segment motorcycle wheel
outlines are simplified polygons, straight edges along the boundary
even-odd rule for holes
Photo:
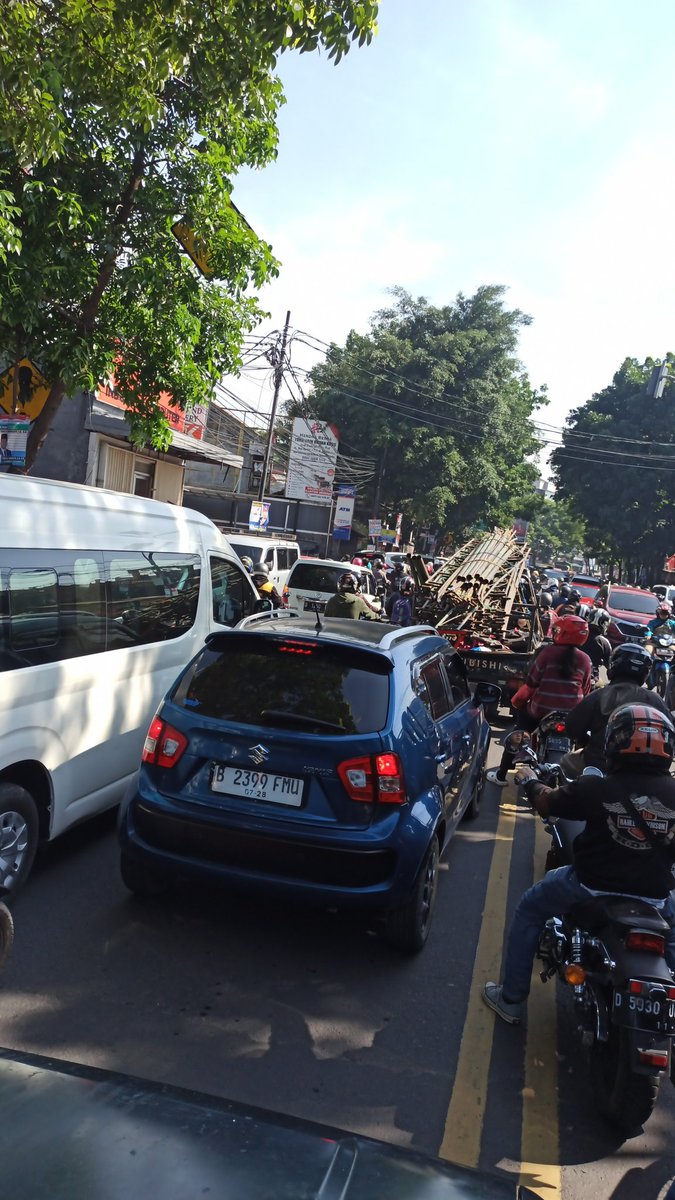
[[[604,1117],[627,1137],[637,1136],[653,1112],[659,1092],[660,1078],[656,1076],[636,1074],[631,1071],[630,1038],[629,1031],[612,1025],[608,1041],[604,1043],[595,1042],[591,1051],[591,1078],[597,1106]]]
[[[0,902],[0,969],[3,968],[11,950],[14,938],[14,926],[12,916],[9,910],[5,904]]]

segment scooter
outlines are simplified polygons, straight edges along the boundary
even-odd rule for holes
[[[647,686],[658,693],[664,700],[670,707],[673,664],[675,657],[675,637],[671,634],[658,634],[653,637],[652,662]]]
[[[661,1078],[669,1072],[675,1029],[675,982],[665,960],[665,936],[670,928],[657,909],[643,901],[619,894],[594,897],[589,894],[589,899],[566,914],[549,919],[540,938],[538,956],[544,966],[539,976],[543,983],[556,976],[572,990],[582,1044],[589,1052],[591,1081],[596,1102],[603,1115],[626,1136],[636,1136],[655,1108]],[[543,782],[554,786],[562,773],[558,765],[541,765],[530,746],[518,751],[518,758],[528,763]],[[546,823],[556,854],[564,853],[565,842],[560,827],[570,823],[547,818]],[[585,774],[602,774],[595,768],[587,768]]]

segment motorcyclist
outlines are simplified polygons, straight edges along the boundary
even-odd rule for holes
[[[409,626],[414,623],[413,602],[414,585],[412,578],[406,577],[401,582],[398,600],[392,606],[388,616],[392,624],[403,626]]]
[[[384,598],[386,590],[387,578],[384,569],[384,560],[380,558],[373,559],[372,575],[377,595]]]
[[[552,607],[555,610],[562,604],[568,601],[572,589],[568,583],[561,583],[553,594],[552,601]]]
[[[261,598],[270,600],[274,609],[276,609],[282,606],[282,600],[274,584],[269,578],[269,569],[266,563],[262,562],[255,565],[252,572],[252,580]]]
[[[548,919],[565,913],[594,894],[623,895],[642,899],[655,906],[671,927],[667,936],[665,956],[670,969],[675,973],[675,901],[671,895],[675,857],[675,781],[669,774],[675,747],[675,726],[671,719],[653,707],[640,703],[622,705],[611,714],[606,728],[605,753],[608,777],[584,776],[553,790],[540,783],[529,765],[518,771],[526,793],[542,817],[551,816],[586,822],[585,830],[574,840],[573,864],[553,870],[522,895],[510,927],[502,983],[486,982],[482,994],[487,1005],[509,1024],[519,1024],[529,992],[533,963],[542,931]],[[653,836],[648,838],[630,809],[631,802]]]
[[[589,633],[586,642],[580,647],[589,657],[592,663],[594,676],[597,676],[601,666],[608,668],[613,646],[605,634],[611,622],[611,616],[604,608],[591,607],[588,612]]]
[[[592,666],[588,655],[579,649],[588,636],[588,624],[577,616],[567,615],[557,619],[553,631],[553,644],[544,646],[537,655],[531,667],[523,688],[525,704],[517,711],[517,728],[534,731],[544,715],[556,711],[569,711],[590,691],[592,680]],[[488,781],[504,787],[508,781],[506,776],[515,759],[514,752],[505,747],[499,768],[488,771],[486,777]]]
[[[244,566],[248,573],[252,575],[253,571],[254,565],[252,558],[248,556],[243,555],[240,560],[243,566]]]
[[[377,615],[363,597],[359,593],[359,584],[356,576],[353,572],[346,571],[339,577],[337,593],[328,600],[325,610],[325,617],[331,617],[353,619],[377,619]]]
[[[606,687],[594,690],[569,712],[566,719],[566,731],[575,743],[582,743],[582,749],[570,753],[562,759],[561,766],[566,776],[573,778],[581,774],[585,767],[594,766],[604,770],[604,741],[607,724],[614,709],[629,703],[646,704],[669,716],[669,710],[660,696],[644,687],[651,665],[651,657],[643,646],[626,642],[615,648],[612,652],[607,670],[609,682]]]
[[[582,597],[580,592],[576,589],[572,588],[568,588],[568,593],[562,603],[556,607],[555,611],[558,616],[569,615],[579,615]]]
[[[539,611],[543,637],[548,638],[552,633],[552,628],[554,615],[553,612],[552,596],[550,592],[542,591],[539,596]]]
[[[672,616],[672,606],[670,602],[666,601],[661,601],[657,607],[655,617],[648,623],[649,635],[648,641],[655,636],[667,634],[675,635],[675,620]]]

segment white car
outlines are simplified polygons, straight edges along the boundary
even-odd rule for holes
[[[298,612],[315,611],[314,606],[319,603],[322,612],[328,600],[337,592],[339,579],[347,571],[353,573],[360,582],[362,594],[372,603],[375,610],[379,612],[381,608],[381,602],[376,594],[375,584],[370,570],[348,563],[331,560],[300,558],[290,570],[282,595],[284,604],[289,610]]]

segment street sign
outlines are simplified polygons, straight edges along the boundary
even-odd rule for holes
[[[33,422],[42,410],[49,394],[50,385],[37,368],[28,358],[22,358],[19,363],[8,368],[0,377],[0,407],[6,414],[27,417]],[[16,413],[14,409],[15,390],[14,383],[14,373],[18,369],[18,391]]]
[[[195,264],[202,275],[207,278],[211,278],[214,272],[209,265],[209,259],[208,248],[196,237],[194,229],[186,221],[182,220],[175,223],[172,227],[172,232],[185,251]]]

